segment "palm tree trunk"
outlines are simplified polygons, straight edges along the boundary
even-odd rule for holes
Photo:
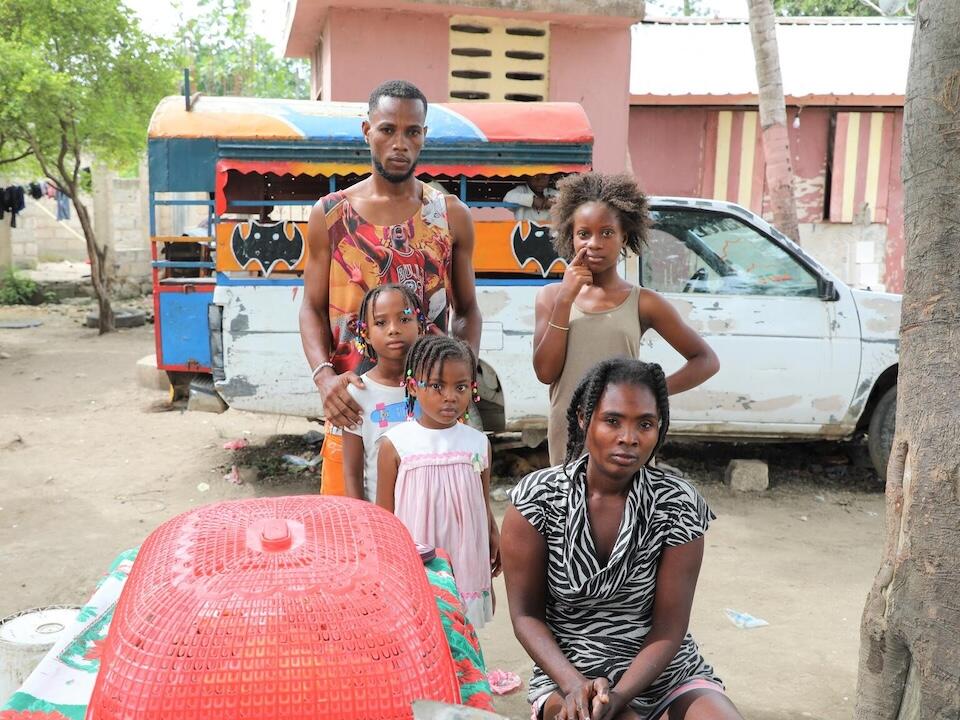
[[[767,186],[770,194],[774,224],[789,237],[799,243],[799,232],[794,190],[794,180],[786,121],[786,112],[775,28],[775,18],[772,0],[748,0],[750,24],[759,91],[759,109],[762,143],[765,160]]]
[[[960,406],[956,401],[960,386],[955,360],[960,353],[960,286],[955,279],[960,262],[960,94],[960,33],[960,4],[953,0],[923,0],[917,13],[904,112],[903,174],[906,248],[896,431],[887,477],[887,512],[885,545],[880,567],[866,602],[862,620],[856,719],[869,720],[960,717]]]

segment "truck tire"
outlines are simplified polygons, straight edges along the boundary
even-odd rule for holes
[[[873,465],[881,480],[886,482],[886,472],[895,432],[897,388],[893,386],[884,392],[874,409],[868,428],[867,441],[869,452]]]

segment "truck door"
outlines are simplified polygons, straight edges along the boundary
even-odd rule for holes
[[[860,362],[860,338],[856,309],[849,289],[837,282],[834,299],[822,299],[823,279],[766,234],[738,218],[715,210],[687,208],[656,209],[650,240],[639,265],[642,285],[662,293],[717,352],[721,365],[719,373],[702,386],[671,398],[672,428],[684,433],[737,436],[844,435],[851,429],[838,427],[855,392]],[[641,345],[641,358],[661,363],[668,374],[679,366],[683,359],[653,331],[648,331]]]

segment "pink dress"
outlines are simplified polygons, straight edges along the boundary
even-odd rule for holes
[[[484,434],[464,424],[438,430],[425,428],[418,422],[408,422],[392,427],[385,435],[396,448],[400,461],[395,490],[395,514],[405,525],[415,541],[444,549],[450,555],[458,588],[466,604],[468,618],[478,628],[493,618],[489,546],[489,528],[481,476],[488,463],[488,441]]]

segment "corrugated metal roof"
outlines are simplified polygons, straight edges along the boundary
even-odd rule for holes
[[[777,34],[785,95],[797,97],[811,95],[904,95],[913,30],[913,19],[861,18],[777,18]],[[749,25],[746,21],[698,20],[657,20],[636,24],[632,29],[631,95],[664,96],[691,95],[740,95],[757,93],[754,57]]]

